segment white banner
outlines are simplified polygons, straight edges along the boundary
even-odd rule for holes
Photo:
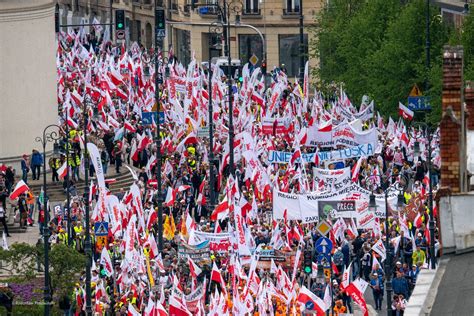
[[[315,184],[319,191],[338,191],[351,184],[351,171],[349,167],[341,169],[331,170],[333,169],[324,169],[313,167],[313,180]]]
[[[352,158],[362,157],[366,157],[371,156],[375,154],[375,145],[370,143],[366,144],[363,144],[353,147],[335,150],[334,151],[318,152],[319,160],[321,162],[328,160],[342,160]],[[270,150],[268,156],[268,163],[289,163],[290,160],[293,153],[289,152],[276,151]],[[315,153],[302,153],[302,158],[306,163],[310,163],[314,161],[314,157]],[[301,163],[301,158],[298,158],[296,162]]]
[[[363,188],[356,184],[352,184],[338,191],[327,192],[327,193],[314,192],[307,194],[292,194],[273,190],[273,215],[274,219],[284,219],[283,215],[285,210],[287,210],[287,220],[301,220],[306,223],[318,221],[320,217],[329,215],[333,218],[338,217],[354,217],[359,220],[365,213],[368,208],[368,203],[371,192]],[[385,218],[385,195],[381,194],[375,194],[376,200],[377,208],[372,217]],[[351,209],[345,210],[343,204],[341,210],[337,211],[338,205],[330,202],[331,210],[325,210],[325,201],[356,201],[355,208],[355,212]],[[387,201],[390,208],[395,210],[398,192],[394,189],[389,189],[387,196]]]
[[[92,143],[87,143],[87,149],[89,153],[91,161],[92,161],[95,171],[99,188],[103,191],[101,192],[106,192],[105,180],[104,173],[102,167],[101,159],[99,151],[96,145]]]
[[[306,145],[307,146],[334,147],[340,145],[349,146],[357,146],[363,144],[376,144],[378,139],[376,127],[366,131],[358,131],[349,123],[342,123],[334,127],[329,131],[320,131],[317,126],[313,126],[308,129]]]

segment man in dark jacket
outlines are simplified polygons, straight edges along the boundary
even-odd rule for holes
[[[8,236],[6,237],[11,237],[8,231],[8,227],[6,221],[6,199],[8,196],[8,192],[7,192],[5,187],[0,187],[0,223],[2,223],[4,228],[4,233]]]
[[[403,297],[408,297],[409,291],[409,286],[408,282],[401,272],[397,272],[396,279],[395,277],[392,281],[392,285],[394,293],[398,295],[402,294],[405,296]]]
[[[33,180],[38,180],[40,179],[40,175],[41,165],[43,165],[43,157],[37,150],[33,150],[32,152],[31,161],[31,167],[33,176]]]

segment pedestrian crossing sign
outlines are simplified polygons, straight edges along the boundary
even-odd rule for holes
[[[415,83],[411,90],[409,96],[412,97],[417,97],[422,96],[422,92],[421,91]]]
[[[94,226],[94,230],[95,236],[107,236],[108,234],[108,223],[106,222],[96,222]]]

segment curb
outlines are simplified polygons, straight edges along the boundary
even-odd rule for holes
[[[423,316],[430,315],[430,313],[437,295],[439,285],[446,270],[447,265],[450,259],[449,257],[440,259],[436,270],[425,269],[421,271],[414,289],[404,313],[405,316]]]

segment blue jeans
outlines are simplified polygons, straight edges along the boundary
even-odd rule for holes
[[[102,166],[104,175],[108,174],[107,173],[108,163],[103,163]]]
[[[375,308],[377,309],[381,309],[382,307],[383,295],[384,297],[383,291],[379,290],[373,290],[373,295],[375,303]]]
[[[29,172],[25,169],[22,169],[22,180],[26,183],[27,183],[28,173]]]

